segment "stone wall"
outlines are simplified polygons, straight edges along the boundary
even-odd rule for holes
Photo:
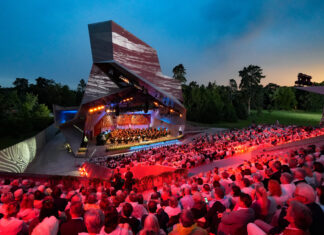
[[[37,155],[49,140],[54,137],[58,129],[52,123],[52,125],[40,132],[36,135],[28,139],[11,146],[0,151],[0,172],[23,173],[26,169],[29,164],[34,160]]]

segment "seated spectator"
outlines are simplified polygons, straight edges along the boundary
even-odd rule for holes
[[[59,218],[58,211],[55,206],[53,198],[48,196],[47,198],[46,196],[42,202],[42,207],[40,211],[39,217],[32,220],[29,226],[29,234],[33,234],[34,232],[33,230],[37,227],[38,227],[37,231],[41,231],[44,227],[48,226],[48,228],[44,230],[47,231],[58,231],[59,222],[58,219]]]
[[[65,210],[65,206],[66,207],[68,202],[67,199],[63,198],[61,198],[62,191],[61,190],[59,187],[55,187],[51,195],[53,197],[54,201],[54,203],[57,209],[62,212]]]
[[[125,223],[129,224],[134,234],[136,234],[139,232],[140,228],[140,221],[137,219],[131,216],[133,211],[133,208],[131,204],[127,203],[126,202],[123,206],[122,212],[120,217],[119,218],[118,222],[119,224],[123,224]]]
[[[320,186],[316,188],[317,196],[317,201],[320,206],[324,212],[324,186],[322,186],[324,185]]]
[[[191,211],[186,209],[184,209],[181,214],[180,217],[180,223],[174,226],[174,227],[171,233],[168,234],[173,235],[183,235],[187,234],[196,235],[206,235],[208,234],[207,231],[197,226],[197,225],[195,222],[194,217]]]
[[[289,198],[285,195],[283,195],[280,184],[279,183],[277,180],[270,179],[268,183],[269,196],[271,196],[273,198],[277,205],[278,206],[283,207],[281,206],[285,205],[288,199]]]
[[[323,184],[324,180],[324,165],[320,162],[314,162],[313,164],[313,168],[314,172],[315,182],[317,187]]]
[[[143,205],[138,203],[138,198],[136,194],[135,193],[131,193],[129,196],[130,203],[132,206],[133,207],[133,211],[132,216],[139,220],[141,220],[143,216],[149,214]]]
[[[0,215],[1,213],[3,217],[5,215],[7,210],[7,205],[8,207],[9,203],[13,202],[14,200],[13,194],[10,192],[6,192],[1,195],[1,200],[2,204],[0,206]]]
[[[155,215],[151,214],[149,214],[145,219],[144,225],[143,228],[139,234],[141,235],[148,234],[160,235],[164,235],[166,234],[164,230],[160,228],[158,220]]]
[[[276,161],[272,163],[270,168],[272,172],[271,176],[270,174],[270,179],[277,180],[279,184],[280,182],[281,184],[280,180],[281,174],[281,163],[280,161]]]
[[[23,194],[23,190],[21,188],[17,189],[14,193],[14,197],[15,201],[20,202],[22,200]]]
[[[234,206],[238,203],[240,194],[241,194],[241,190],[240,187],[239,187],[235,185],[233,185],[231,189],[232,190],[230,194],[230,199],[232,203]]]
[[[294,178],[293,182],[296,186],[300,183],[307,183],[306,179],[305,181],[306,174],[305,170],[302,168],[296,168],[294,171],[294,176],[295,180]]]
[[[86,203],[84,205],[84,210],[86,211],[90,209],[99,209],[99,206],[97,202],[97,197],[96,193],[91,193],[91,195],[90,193],[86,199]]]
[[[118,225],[118,213],[115,207],[111,206],[105,211],[105,219],[104,228],[103,226],[100,232],[100,235],[109,235],[107,234],[116,235],[131,235],[133,234],[131,229],[128,224],[122,224]]]
[[[204,198],[202,196],[199,192],[196,192],[193,196],[194,202],[195,202],[193,207],[191,210],[191,211],[193,214],[194,218],[196,221],[196,222],[201,219],[205,219],[204,218],[207,214],[207,205]],[[201,220],[202,224],[200,224],[201,226],[204,222],[204,220]]]
[[[162,208],[158,209],[157,208],[157,204],[155,201],[151,200],[148,204],[148,208],[149,214],[155,215],[158,220],[160,228],[167,232],[167,226],[169,219],[169,217]],[[142,218],[141,223],[143,226],[145,222],[145,220],[148,215],[144,215]]]
[[[280,180],[281,180],[281,187],[283,194],[284,194],[289,198],[293,197],[293,194],[296,188],[295,184],[292,183],[293,177],[291,174],[287,173],[282,173]]]
[[[72,202],[70,208],[70,210],[71,220],[68,221],[62,224],[60,230],[61,235],[78,235],[78,233],[87,232],[87,230],[85,224],[83,220],[83,215],[84,213],[83,208],[83,204],[80,202]]]
[[[237,208],[235,211],[229,212],[220,213],[219,215],[221,218],[221,222],[219,225],[217,234],[221,235],[230,234],[247,234],[246,227],[248,223],[253,221],[254,219],[254,210],[250,207],[252,203],[252,200],[250,196],[244,193],[241,193]]]
[[[30,193],[26,193],[25,195],[24,193],[22,200],[20,204],[20,210],[18,214],[17,213],[17,217],[21,219],[27,224],[29,224],[31,221],[39,216],[39,210],[34,208],[34,195]]]
[[[270,197],[268,197],[266,189],[263,187],[258,187],[251,193],[253,202],[251,207],[254,209],[255,214],[255,218],[264,220],[265,221],[269,223],[270,223],[276,211],[277,207],[277,205],[274,199]]]
[[[214,190],[215,200],[213,200],[209,202],[209,206],[213,206],[213,204],[217,201],[221,203],[225,208],[229,208],[231,207],[231,203],[230,199],[226,196],[225,197],[225,192],[223,188],[219,187],[216,187]]]
[[[183,209],[191,209],[194,205],[194,201],[191,194],[191,190],[188,186],[184,188],[183,191],[184,196],[180,199],[180,203],[181,203]]]
[[[309,185],[305,183],[300,183],[298,184],[297,184],[294,196],[294,199],[304,204],[310,209],[312,216],[312,222],[310,228],[310,233],[313,234],[320,234],[324,229],[324,222],[323,224],[324,218],[324,214],[322,210],[319,205],[315,202],[316,198],[316,195],[314,189]]]
[[[247,178],[243,178],[241,182],[241,190],[242,192],[250,195],[253,189],[254,188],[250,187],[251,183],[249,179]]]
[[[169,218],[174,217],[172,216],[177,216],[181,213],[181,209],[178,204],[178,200],[173,196],[171,197],[170,197],[169,201],[169,205],[166,207],[164,211],[168,214]]]
[[[297,201],[291,201],[289,206],[287,212],[286,218],[289,223],[289,226],[284,229],[283,234],[309,235],[309,229],[312,222],[312,217],[310,209],[308,207]],[[266,235],[267,233],[255,224],[253,223],[249,223],[247,227],[248,235]]]
[[[101,234],[100,231],[103,227],[105,218],[103,213],[101,210],[95,209],[91,209],[87,211],[84,216],[84,222],[88,233],[79,233],[79,235],[88,235],[86,234],[92,235]]]
[[[34,208],[39,209],[43,208],[42,207],[42,202],[45,196],[41,191],[37,190],[36,192],[35,190],[34,197]]]
[[[9,235],[19,234],[23,235],[28,234],[28,230],[26,225],[23,221],[16,218],[16,216],[19,211],[19,203],[15,201],[14,201],[7,204],[6,209],[5,216],[0,221],[0,234]]]

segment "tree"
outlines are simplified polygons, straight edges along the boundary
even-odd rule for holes
[[[243,70],[239,71],[239,75],[241,78],[240,86],[239,87],[246,98],[247,102],[248,115],[250,115],[251,105],[251,100],[253,96],[257,93],[261,79],[266,77],[262,74],[262,70],[259,66],[253,65],[249,65],[248,67],[244,67]]]
[[[182,64],[180,64],[176,66],[173,69],[173,78],[178,80],[182,83],[185,83],[187,81],[185,77],[186,73],[186,70]]]
[[[263,99],[264,99],[263,103],[263,107],[268,110],[272,110],[273,109],[275,105],[274,106],[273,96],[277,88],[279,88],[279,85],[273,83],[269,83],[269,84],[265,86],[263,90],[264,90],[264,95]]]
[[[232,92],[238,91],[237,90],[238,88],[237,83],[235,79],[230,79],[229,81],[229,85]]]
[[[25,93],[27,92],[29,87],[28,80],[24,78],[16,78],[16,79],[13,83],[13,84],[19,95],[27,94]]]
[[[293,88],[289,87],[280,87],[276,89],[276,90],[273,97],[275,104],[276,108],[286,110],[290,110],[294,108],[297,104],[297,102],[295,94]]]
[[[84,79],[81,79],[77,87],[76,97],[76,101],[78,104],[81,103],[82,98],[86,88],[86,83]]]
[[[79,83],[77,88],[77,92],[79,92],[83,94],[85,90],[86,86],[86,83],[84,79],[81,79]]]

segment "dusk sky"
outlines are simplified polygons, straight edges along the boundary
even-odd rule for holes
[[[229,80],[233,78],[239,83],[238,71],[250,64],[260,65],[267,77],[261,82],[265,85],[271,82],[283,85],[293,85],[299,72],[310,74],[315,82],[324,81],[324,0],[279,0],[267,1],[263,0],[247,1],[234,0],[230,1],[202,1],[176,0],[164,1],[146,0],[115,1],[111,0],[93,1],[69,0],[9,1],[1,0],[0,5],[0,86],[5,87],[11,86],[16,77],[28,78],[32,83],[40,76],[54,80],[75,89],[81,77],[87,80],[92,63],[87,24],[109,20],[114,21],[156,49],[158,53],[163,73],[172,77],[172,68],[180,62],[186,67],[188,80],[206,84],[210,81],[227,85]]]

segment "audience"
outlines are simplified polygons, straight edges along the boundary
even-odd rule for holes
[[[276,151],[256,151],[249,160],[238,166],[226,169],[219,168],[193,176],[174,180],[170,184],[164,183],[162,188],[155,187],[149,192],[139,192],[134,183],[134,177],[129,168],[124,176],[118,172],[110,182],[86,180],[72,184],[64,176],[58,185],[46,180],[38,181],[28,176],[23,179],[0,179],[0,234],[64,235],[83,234],[208,234],[305,234],[322,234],[324,230],[324,146],[309,145],[305,147],[293,148]],[[235,130],[214,135],[204,135],[181,147],[177,145],[137,152],[129,156],[120,156],[107,162],[116,164],[109,167],[121,166],[128,167],[140,163],[146,165],[157,164],[171,166],[178,168],[189,168],[218,159],[229,157],[241,152],[249,151],[266,146],[271,146],[317,136],[323,134],[323,130],[290,126],[288,127],[264,125],[247,129]]]

